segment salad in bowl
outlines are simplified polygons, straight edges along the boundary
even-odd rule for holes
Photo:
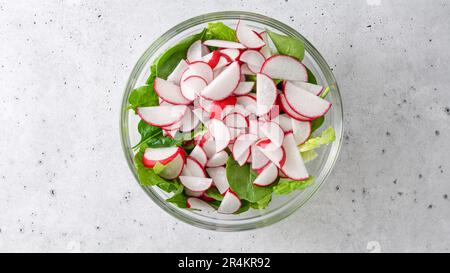
[[[165,201],[179,208],[205,214],[237,215],[253,210],[265,210],[273,200],[297,191],[304,190],[315,184],[315,178],[309,170],[308,164],[317,158],[319,148],[335,141],[336,133],[332,126],[323,127],[327,114],[334,106],[327,98],[332,88],[318,83],[313,71],[303,60],[305,55],[305,44],[299,39],[267,29],[255,29],[244,21],[237,20],[233,27],[220,21],[211,22],[199,32],[189,35],[166,49],[151,63],[145,84],[132,90],[128,97],[128,111],[140,120],[135,128],[141,139],[132,147],[137,177],[142,186],[156,187],[168,194]]]

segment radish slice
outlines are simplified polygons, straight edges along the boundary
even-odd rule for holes
[[[161,129],[163,130],[163,136],[168,136],[172,138],[176,138],[175,137],[178,131],[178,129],[172,130]]]
[[[230,96],[222,100],[214,101],[209,105],[208,110],[210,113],[211,111],[211,118],[219,118],[223,117],[223,114],[222,113],[224,109],[231,106],[232,107],[234,107],[237,102],[237,98],[234,96]]]
[[[252,160],[252,169],[254,170],[258,170],[262,168],[267,165],[270,161],[256,146],[257,145],[253,145],[252,148],[252,156],[251,154]]]
[[[272,56],[272,53],[270,48],[269,45],[267,32],[263,31],[265,32],[261,32],[260,35],[262,39],[265,43],[266,44],[265,46],[261,48],[260,52],[266,57],[264,58],[268,58]]]
[[[195,192],[190,190],[186,188],[184,188],[184,193],[188,196],[195,197],[199,197],[203,196],[204,192],[205,191]]]
[[[150,125],[160,127],[169,126],[181,120],[186,112],[188,106],[180,105],[174,106],[161,106],[139,107],[137,109],[137,113],[140,117],[143,120]]]
[[[259,51],[253,50],[247,50],[243,52],[239,58],[239,60],[247,64],[251,72],[255,73],[259,73],[264,62],[265,62],[265,58]]]
[[[276,86],[274,82],[271,78],[264,74],[258,72],[257,77],[257,81],[256,85],[257,93],[256,92],[257,100],[257,113],[259,116],[267,114],[272,108],[275,103],[277,96],[277,90]]]
[[[261,73],[266,74],[273,79],[277,79],[297,81],[301,81],[308,82],[308,76],[306,68],[301,62],[294,58],[286,55],[274,55],[266,60],[261,69]]]
[[[220,57],[217,64],[216,65],[214,69],[215,70],[223,69],[224,68],[231,63],[232,63],[232,61],[228,56],[224,55],[220,55]],[[220,74],[219,72],[218,74]]]
[[[164,165],[168,164],[170,162],[181,152],[179,147],[163,147],[161,148],[147,148],[144,153],[142,160],[142,162],[145,166],[149,168],[153,168],[156,164],[157,163]]]
[[[221,55],[219,51],[216,50],[202,57],[202,61],[208,63],[209,66],[213,69],[216,67],[219,62]]]
[[[192,151],[191,150],[190,157],[191,157],[198,161],[202,166],[203,167],[205,167],[207,163],[208,159],[207,155],[205,151],[201,146],[197,145],[196,145]]]
[[[233,92],[235,96],[236,95],[245,95],[251,92],[253,88],[255,83],[251,81],[241,81]]]
[[[204,150],[208,158],[209,159],[216,154],[216,145],[214,140],[210,137],[209,136],[201,145],[201,146]]]
[[[162,98],[163,100],[176,105],[186,105],[190,104],[191,101],[187,99],[183,96],[179,86],[178,86],[173,83],[157,77],[154,82],[154,89],[158,96]]]
[[[237,104],[241,105],[249,112],[255,114],[256,112],[257,106],[256,99],[248,94],[247,95],[239,96],[237,98]]]
[[[192,110],[193,113],[203,124],[208,125],[209,123],[209,114],[207,112],[200,108],[196,108]]]
[[[240,67],[237,62],[233,62],[216,78],[201,92],[201,96],[207,99],[216,100],[221,100],[226,98],[230,96],[235,89],[239,83],[240,77]]]
[[[231,137],[228,127],[221,121],[216,119],[212,119],[214,120],[211,120],[209,129],[211,134],[214,138],[215,143],[216,147],[216,152],[222,151],[224,149],[229,145]]]
[[[283,147],[278,147],[272,143],[269,139],[260,139],[256,144],[257,148],[271,161],[279,168],[284,165],[286,159],[286,155]]]
[[[241,202],[239,198],[238,198],[236,194],[230,191],[227,191],[217,211],[220,213],[227,214],[232,214],[238,211],[241,206]]]
[[[202,166],[198,161],[191,157],[187,157],[186,160],[186,162],[182,172],[181,175],[186,176],[202,177],[207,178],[206,173]]]
[[[178,129],[182,132],[189,132],[196,128],[200,123],[200,120],[194,115],[190,109],[189,108],[186,112],[186,113],[181,121],[182,123],[180,128]]]
[[[212,184],[212,179],[210,178],[205,178],[189,176],[181,176],[179,177],[181,184],[182,182],[183,186],[192,191],[197,192],[201,192],[206,190],[210,188]]]
[[[229,129],[231,137],[230,142],[230,144],[233,144],[235,142],[236,138],[240,136],[241,134],[245,133],[245,128],[234,128],[230,127]],[[232,151],[232,149],[229,150]]]
[[[198,210],[205,212],[214,212],[215,210],[213,207],[206,202],[198,198],[192,197],[188,198],[187,199],[187,208]]]
[[[182,76],[181,81],[185,80],[191,76],[199,76],[204,79],[205,79],[207,83],[211,82],[213,78],[213,71],[211,67],[205,62],[201,61],[195,61],[197,62],[190,63],[188,67],[185,71]]]
[[[281,147],[283,142],[284,134],[284,133],[279,124],[278,124],[274,122],[271,121],[267,122],[260,122],[259,125],[259,130],[263,136],[267,137],[276,147]]]
[[[254,135],[259,136],[259,123],[255,116],[250,116],[249,119],[249,133]]]
[[[197,61],[202,60],[203,52],[201,39],[191,44],[192,45],[188,48],[186,56],[187,56],[187,60],[191,63]]]
[[[230,105],[225,107],[222,112],[222,118],[223,118],[228,115],[231,114],[235,113],[243,115],[244,117],[248,117],[250,114],[249,110],[248,112],[242,105],[235,104],[237,105]]]
[[[309,121],[313,119],[309,118],[308,118],[297,113],[295,111],[288,103],[285,98],[284,94],[279,94],[278,99],[279,97],[279,104],[281,109],[289,116],[294,119],[301,121]]]
[[[247,119],[242,114],[236,113],[232,113],[225,116],[225,118],[223,120],[225,124],[229,127],[236,128],[245,128],[249,126]]]
[[[207,84],[206,80],[199,76],[189,76],[189,77],[185,79],[180,83],[180,87],[182,95],[187,99],[191,101],[193,101],[207,85]]]
[[[207,168],[206,171],[208,174],[213,180],[213,182],[216,187],[220,193],[220,194],[224,194],[229,188],[229,184],[227,179],[225,167],[217,167],[213,168]]]
[[[213,78],[217,78],[223,71],[224,69],[225,71],[225,67],[221,67],[219,68],[215,68],[213,71]]]
[[[183,72],[188,68],[188,63],[183,59],[182,59],[170,75],[168,76],[167,81],[169,81],[177,85],[179,85]]]
[[[238,137],[234,143],[232,152],[234,160],[238,160],[247,150],[249,150],[252,145],[257,141],[257,137],[256,135],[248,134],[243,134]]]
[[[265,42],[251,29],[243,23],[239,21],[236,28],[236,36],[239,42],[248,48],[255,49],[259,49],[265,46]]]
[[[241,66],[241,74],[248,75],[255,75],[255,73],[251,70],[250,69],[247,63],[243,63]]]
[[[187,115],[185,114],[181,120],[171,125],[167,126],[160,127],[164,130],[167,131],[175,131],[173,130],[177,131],[179,130],[183,123],[184,117]],[[189,110],[187,110],[186,112],[187,114]]]
[[[320,117],[326,114],[331,107],[331,103],[315,95],[296,86],[289,82],[287,82],[285,86],[284,91],[285,98],[287,102],[295,112],[303,116],[313,119]]]
[[[177,178],[181,173],[183,169],[185,161],[185,157],[184,152],[183,153],[179,153],[171,162],[167,164],[163,170],[159,174],[160,177],[171,180]]]
[[[293,130],[293,123],[295,120],[296,119],[291,119],[287,114],[283,114],[278,116],[278,123],[283,131],[286,133]]]
[[[204,45],[209,46],[221,48],[227,48],[240,49],[244,49],[247,48],[243,45],[239,43],[235,42],[222,40],[218,40],[212,39],[213,40],[208,40],[203,43]]]
[[[225,165],[228,159],[228,155],[227,152],[222,150],[222,151],[219,152],[215,154],[210,158],[209,159],[206,166],[211,168],[212,167],[219,167]]]
[[[242,52],[238,49],[226,48],[225,49],[221,49],[220,52],[221,53],[227,56],[233,61],[237,60],[239,57],[241,53]]]
[[[307,122],[302,121],[298,121],[293,119],[291,119],[292,123],[294,138],[297,145],[303,144],[310,137],[312,130],[311,126],[311,122],[305,121]]]
[[[238,158],[236,160],[239,165],[242,166],[248,161],[251,155],[251,147],[248,148],[250,149],[245,150],[244,154],[243,154]],[[234,146],[233,144],[233,148],[234,150]]]
[[[291,83],[303,89],[304,90],[309,92],[317,96],[319,96],[322,92],[324,88],[320,85],[312,84],[307,82],[297,81],[291,81]]]
[[[281,167],[281,171],[289,178],[295,180],[303,180],[308,179],[309,175],[300,154],[293,135],[292,133],[288,133],[285,137],[283,143],[283,147],[286,153],[286,159],[285,164]]]
[[[254,185],[261,186],[266,186],[270,185],[277,179],[278,175],[278,169],[275,164],[271,163],[270,163],[265,167],[263,168],[261,172],[256,178],[253,182]]]

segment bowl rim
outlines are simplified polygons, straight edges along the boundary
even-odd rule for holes
[[[302,35],[291,27],[275,19],[257,13],[241,11],[222,11],[199,15],[183,21],[166,31],[153,42],[144,52],[140,57],[134,67],[126,84],[122,100],[120,116],[120,134],[122,149],[127,161],[127,163],[134,176],[137,183],[158,206],[177,219],[194,226],[210,230],[223,231],[240,231],[264,227],[279,222],[292,214],[309,201],[321,187],[325,184],[338,158],[342,146],[343,134],[343,107],[341,95],[335,78],[328,64],[316,48]],[[134,163],[134,154],[131,147],[128,135],[128,119],[129,115],[128,102],[128,97],[130,93],[134,88],[140,74],[153,54],[169,40],[182,32],[187,30],[197,25],[214,21],[229,20],[237,20],[241,19],[251,21],[269,26],[283,33],[297,38],[303,41],[305,45],[305,49],[317,64],[324,75],[329,86],[332,87],[338,101],[339,109],[339,127],[334,129],[338,137],[332,144],[332,149],[321,170],[321,181],[315,181],[319,185],[312,191],[300,202],[296,202],[295,198],[275,211],[282,210],[272,215],[268,218],[255,221],[240,223],[235,222],[219,223],[209,223],[188,216],[179,212],[180,209],[170,205],[164,200],[150,189],[141,185],[139,181]]]

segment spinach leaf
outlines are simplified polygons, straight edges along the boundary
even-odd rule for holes
[[[209,23],[206,29],[205,36],[205,40],[216,39],[237,42],[236,34],[235,30],[229,27],[223,23],[221,22],[211,22],[213,23]]]
[[[140,87],[133,90],[130,95],[129,100],[130,108],[136,110],[137,107],[154,106],[159,104],[158,96],[157,95],[153,88],[153,85],[145,85]]]
[[[308,78],[308,82],[312,84],[317,84],[317,80],[315,76],[311,70],[307,67],[305,65],[307,72]]]
[[[214,199],[218,201],[222,201],[223,200],[223,196],[220,193],[217,188],[213,187],[212,187],[206,191],[205,194],[206,196]]]
[[[250,205],[251,203],[245,200],[241,200],[241,206],[238,211],[237,211],[233,214],[238,214],[248,211],[250,209]]]
[[[149,147],[155,148],[162,147],[181,146],[183,142],[183,135],[178,138],[174,138],[168,137],[163,135],[162,129],[148,124],[141,120],[138,125],[138,130],[141,136],[141,139],[139,143],[132,148],[137,149],[143,150]]]
[[[288,55],[298,59],[299,61],[303,60],[305,51],[304,44],[303,42],[296,38],[291,37],[283,35],[267,30],[267,32],[269,36],[276,48],[279,54]]]
[[[282,178],[277,185],[276,184],[273,188],[274,193],[280,195],[285,195],[290,193],[296,190],[302,190],[308,187],[314,183],[314,179],[311,175],[309,178],[303,181],[296,181]]]
[[[186,58],[186,54],[188,49],[194,42],[203,38],[206,32],[205,28],[202,32],[191,36],[187,37],[175,45],[164,52],[155,62],[155,68],[156,76],[161,78],[166,79],[175,68],[181,60]]]
[[[325,118],[326,117],[322,116],[316,119],[311,122],[311,133],[315,132],[315,131],[321,127],[324,122]]]
[[[267,195],[267,196],[263,198],[259,201],[255,203],[250,203],[250,207],[254,209],[264,209],[268,206],[272,199],[272,195]]]
[[[250,202],[257,202],[264,198],[272,193],[272,186],[260,187],[253,185],[253,181],[256,179],[257,173],[251,169],[249,163],[241,166],[230,156],[226,165],[226,172],[228,181],[231,188],[241,199],[244,199]]]
[[[173,196],[165,200],[168,202],[174,203],[176,205],[181,208],[187,208],[187,199],[183,191],[183,186],[180,186],[176,191]]]

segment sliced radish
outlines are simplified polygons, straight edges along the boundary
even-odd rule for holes
[[[216,153],[216,145],[214,140],[210,137],[208,137],[202,144],[201,142],[201,146],[204,150],[209,160],[213,155],[217,154]]]
[[[303,144],[310,137],[312,130],[311,126],[311,122],[307,121],[299,121],[292,119],[291,118],[293,131],[295,141],[297,145]]]
[[[248,148],[250,149],[245,150],[244,154],[243,154],[238,158],[236,160],[239,165],[242,166],[248,161],[251,155],[251,147]],[[233,144],[233,148],[234,150],[234,146]]]
[[[251,81],[241,81],[233,92],[235,96],[236,95],[245,95],[251,92],[253,88],[255,83]]]
[[[308,179],[309,175],[302,159],[294,138],[293,133],[289,133],[284,137],[283,147],[286,153],[286,159],[285,164],[281,167],[281,171],[289,178],[295,180],[303,180]]]
[[[210,67],[208,63],[201,61],[195,61],[197,62],[190,63],[188,67],[183,74],[181,78],[181,82],[185,80],[191,76],[199,76],[207,81],[208,84],[212,81],[213,77],[213,71],[211,67]]]
[[[272,53],[269,45],[267,32],[264,31],[264,32],[259,33],[259,34],[264,42],[266,43],[266,45],[260,49],[260,52],[266,57],[264,58],[268,58],[272,56]]]
[[[294,119],[290,118],[287,114],[281,114],[283,115],[279,115],[277,120],[279,125],[280,125],[281,129],[286,133],[293,130],[293,123]]]
[[[216,50],[202,57],[202,61],[206,62],[213,70],[216,67],[219,62],[221,55],[219,51]]]
[[[277,79],[297,81],[301,81],[308,82],[308,76],[306,68],[301,62],[294,58],[290,56],[284,55],[274,55],[266,60],[261,69],[261,73],[266,74],[273,79]]]
[[[242,134],[236,139],[234,143],[232,152],[234,160],[238,160],[243,154],[245,154],[247,150],[249,150],[252,145],[258,140],[257,136],[252,134]]]
[[[239,58],[240,61],[246,63],[251,72],[255,73],[259,73],[264,62],[265,62],[265,58],[263,54],[258,51],[254,50],[247,50],[243,52]]]
[[[180,89],[183,96],[187,99],[191,101],[193,101],[207,85],[207,83],[205,79],[199,76],[193,75],[194,76],[190,76],[182,81],[181,81],[180,85]]]
[[[236,36],[240,43],[247,47],[248,48],[255,49],[259,49],[265,46],[265,42],[251,29],[243,23],[239,21],[236,28]]]
[[[187,99],[183,96],[179,86],[171,82],[157,77],[154,82],[154,89],[158,96],[162,98],[163,100],[176,105],[186,105],[190,104],[191,101]]]
[[[198,198],[192,197],[188,198],[187,199],[187,208],[198,210],[205,212],[214,212],[215,210],[213,207],[206,202]]]
[[[213,182],[216,187],[220,193],[220,194],[224,194],[229,188],[229,184],[227,179],[225,167],[217,167],[213,168],[207,168],[206,171],[208,174],[213,180]]]
[[[201,164],[195,159],[189,156],[186,158],[186,162],[181,175],[186,176],[203,177],[207,177],[206,174],[206,173]]]
[[[233,62],[228,56],[221,54],[219,58],[218,62],[214,68],[214,71],[221,69],[223,69],[227,66]],[[221,73],[217,73],[216,73],[217,75]]]
[[[178,129],[172,130],[161,129],[163,130],[163,136],[168,136],[172,138],[176,138],[175,137],[178,131]]]
[[[224,69],[225,71],[225,67],[221,67],[219,68],[215,68],[213,71],[213,78],[217,78],[223,71]]]
[[[184,150],[183,152],[178,154],[171,162],[166,165],[165,166],[163,170],[159,173],[159,176],[166,179],[174,179],[178,177],[181,173],[183,169],[185,161],[185,157]]]
[[[199,40],[191,44],[192,45],[188,48],[186,56],[187,56],[187,59],[190,63],[193,62],[201,60],[203,55],[202,42],[203,41]]]
[[[150,125],[160,127],[169,126],[176,123],[182,119],[187,110],[187,106],[181,105],[177,105],[175,106],[161,106],[139,107],[137,109],[137,113],[140,117],[143,120]]]
[[[309,92],[317,96],[319,96],[323,90],[324,89],[323,86],[300,81],[291,81],[291,83],[303,89],[304,90]]]
[[[163,147],[159,148],[147,148],[144,153],[142,160],[144,166],[149,167],[147,168],[152,168],[158,163],[165,165],[172,161],[181,151],[181,148],[177,147]]]
[[[320,117],[326,114],[331,107],[331,103],[311,93],[300,88],[289,82],[287,82],[284,89],[284,95],[287,102],[292,109],[297,113],[303,116],[313,119]]]
[[[251,70],[250,69],[247,63],[243,63],[241,66],[241,74],[246,75],[255,75],[255,73]]]
[[[209,129],[211,134],[214,138],[215,143],[216,147],[216,152],[222,151],[224,149],[229,145],[231,139],[231,135],[228,128],[223,122],[223,121],[217,119],[213,119],[210,123]]]
[[[243,45],[239,43],[235,42],[222,40],[217,40],[213,39],[211,40],[207,40],[203,42],[204,45],[209,46],[221,48],[227,48],[240,49],[244,49],[247,48]]]
[[[183,58],[168,77],[167,80],[177,85],[179,85],[183,72],[188,68],[188,64]]]
[[[209,123],[209,114],[207,112],[200,108],[196,108],[192,110],[193,113],[203,124],[208,125]]]
[[[194,197],[199,197],[203,196],[204,192],[204,191],[197,192],[189,190],[190,189],[184,188],[184,192],[187,196]]]
[[[181,184],[182,182],[183,186],[192,191],[197,192],[201,192],[206,190],[210,188],[212,184],[212,179],[210,178],[205,178],[189,176],[181,176],[179,177]]]
[[[237,98],[237,104],[238,104],[242,106],[249,112],[255,114],[257,109],[257,103],[255,98],[249,94],[241,96],[239,96]]]
[[[237,113],[231,113],[224,117],[223,121],[228,127],[235,128],[245,128],[249,126],[248,121],[245,117],[244,115]]]
[[[286,159],[286,155],[283,147],[278,147],[272,143],[269,139],[260,139],[256,144],[257,148],[271,161],[279,168],[281,168],[284,164]]]
[[[284,94],[279,94],[278,99],[279,97],[279,104],[281,109],[289,116],[294,119],[302,121],[309,121],[313,119],[309,118],[308,118],[297,113],[295,111],[288,103],[285,98]]]
[[[252,145],[252,156],[251,154],[252,160],[252,169],[257,170],[261,169],[265,166],[270,162],[269,158],[266,157],[256,146],[255,144],[253,147]]]
[[[279,124],[276,123],[271,121],[268,121],[264,122],[260,122],[259,125],[259,130],[261,134],[269,139],[275,146],[280,147],[282,146],[284,135],[284,133]]]
[[[211,114],[211,118],[219,118],[219,119],[223,117],[223,115],[222,113],[224,109],[230,106],[234,107],[235,106],[237,102],[237,98],[234,96],[230,96],[222,100],[214,101],[209,105],[208,110]]]
[[[215,154],[210,158],[209,159],[206,166],[210,168],[215,167],[219,167],[225,165],[228,159],[228,155],[226,151],[223,150]]]
[[[241,206],[241,202],[237,195],[231,191],[227,191],[217,211],[220,213],[227,214],[232,214],[238,211]]]
[[[257,185],[258,186],[266,186],[270,185],[277,179],[278,175],[278,169],[276,165],[272,163],[270,163],[266,166],[262,170],[253,182],[253,184]]]
[[[205,151],[201,146],[197,145],[196,145],[192,151],[191,150],[190,156],[196,160],[204,167],[206,166],[208,159],[207,155]]]
[[[235,128],[229,127],[230,135],[231,135],[230,144],[233,144],[235,142],[236,138],[240,136],[241,134],[245,133],[245,128]],[[232,151],[232,149],[229,150]]]
[[[258,72],[257,77],[256,87],[257,91],[256,95],[257,97],[257,113],[259,116],[267,114],[272,108],[277,98],[277,90],[276,86],[274,82],[271,78],[264,74]]]
[[[227,56],[232,60],[230,61],[234,61],[238,59],[241,53],[242,52],[238,49],[228,48],[224,48],[226,49],[221,49],[220,52],[221,53]]]
[[[188,109],[182,120],[182,123],[180,128],[178,129],[182,132],[189,132],[193,130],[200,124],[200,120],[194,115],[190,109]]]
[[[207,87],[202,91],[201,96],[207,99],[216,100],[221,100],[226,98],[230,96],[235,89],[239,83],[240,77],[240,65],[236,62],[231,63],[219,76],[209,83]]]
[[[259,136],[259,123],[255,116],[250,116],[249,119],[249,133],[254,135]]]
[[[232,105],[226,106],[223,110],[221,114],[222,118],[230,114],[235,113],[243,115],[244,117],[248,117],[251,113],[242,106],[243,105],[235,104],[237,105]]]

